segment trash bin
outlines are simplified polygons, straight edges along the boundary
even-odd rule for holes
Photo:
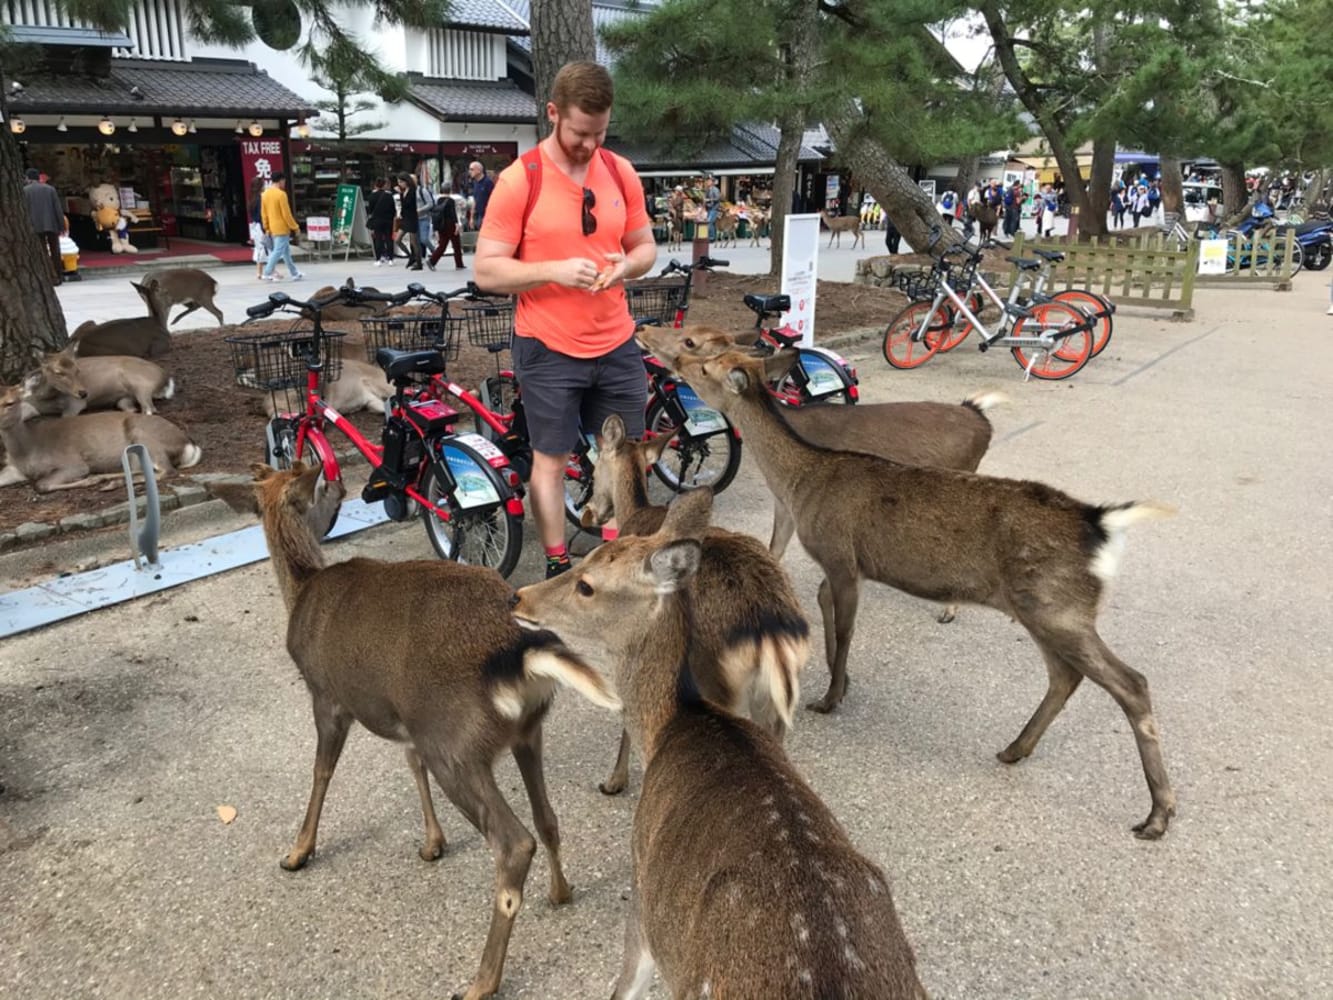
[[[78,270],[79,248],[69,236],[62,235],[59,240],[59,247],[62,263],[62,269],[66,277],[75,276]]]

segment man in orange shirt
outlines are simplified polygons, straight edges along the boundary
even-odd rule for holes
[[[554,131],[538,145],[538,159],[527,155],[501,172],[488,202],[475,253],[476,284],[491,292],[519,294],[513,348],[514,369],[521,387],[534,456],[529,486],[534,515],[547,556],[547,577],[569,569],[563,518],[563,477],[568,453],[577,445],[580,428],[598,433],[606,416],[619,414],[631,436],[642,436],[647,393],[645,372],[621,282],[649,272],[656,260],[656,248],[639,178],[627,160],[601,149],[610,120],[613,88],[609,72],[594,63],[580,62],[565,65],[556,76],[546,111]],[[541,185],[530,204],[534,184]]]

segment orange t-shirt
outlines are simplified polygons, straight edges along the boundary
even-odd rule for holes
[[[518,260],[545,261],[583,256],[605,267],[604,253],[623,253],[622,239],[625,234],[650,225],[638,176],[627,160],[612,153],[622,182],[618,184],[598,151],[591,160],[585,183],[595,194],[596,233],[585,237],[582,232],[583,190],[541,151],[542,185],[524,231],[523,216],[529,193],[528,179],[521,158],[500,173],[488,203],[480,236],[519,247]],[[555,351],[581,358],[598,357],[620,346],[633,335],[634,326],[621,283],[597,293],[550,283],[520,294],[515,319],[516,334],[536,338]]]

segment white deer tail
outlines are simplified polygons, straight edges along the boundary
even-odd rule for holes
[[[169,377],[166,384],[156,396],[155,398],[164,399],[173,399],[176,390],[174,378]]]
[[[202,459],[202,449],[194,442],[188,441],[182,451],[181,457],[177,467],[181,468],[188,468],[198,464]]]
[[[1093,553],[1090,566],[1093,573],[1106,584],[1116,575],[1124,550],[1127,529],[1140,521],[1164,519],[1175,515],[1177,511],[1173,506],[1156,501],[1144,501],[1108,507],[1095,508],[1099,524],[1106,537]]]

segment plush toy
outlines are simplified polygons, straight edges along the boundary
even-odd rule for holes
[[[138,249],[129,242],[128,233],[129,222],[139,222],[138,217],[131,211],[121,209],[117,188],[110,184],[101,184],[90,188],[88,192],[93,220],[98,231],[108,231],[112,253],[139,253]]]

